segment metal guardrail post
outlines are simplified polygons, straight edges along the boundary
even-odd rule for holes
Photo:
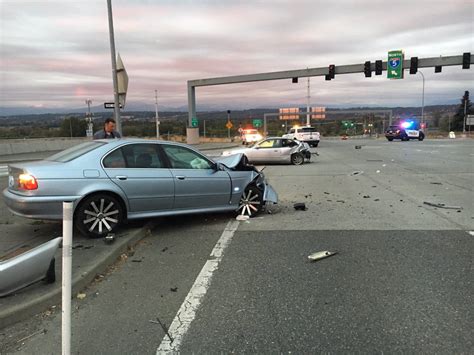
[[[72,249],[73,227],[73,202],[63,202],[63,237],[62,260],[62,355],[70,355],[71,351],[71,304],[72,282]]]

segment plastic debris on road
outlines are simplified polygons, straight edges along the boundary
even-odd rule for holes
[[[250,217],[247,215],[238,215],[236,218],[236,220],[241,221],[247,221]]]
[[[332,256],[337,254],[339,252],[323,251],[319,251],[321,252],[316,252],[308,256],[308,259],[311,261],[315,261]]]
[[[434,207],[446,209],[454,209],[459,210],[463,208],[460,206],[449,206],[443,203],[438,203],[426,202],[425,200],[424,204],[427,205]]]
[[[78,293],[76,297],[78,297],[76,298],[82,300],[86,298],[86,294],[84,293]]]
[[[111,244],[115,241],[116,237],[115,239],[115,234],[111,233],[110,233],[104,237],[104,242],[107,244]]]
[[[306,211],[307,209],[305,203],[295,203],[293,207],[294,207],[295,210]]]

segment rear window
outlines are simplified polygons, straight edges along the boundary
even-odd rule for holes
[[[93,142],[88,142],[77,145],[55,154],[45,159],[49,161],[64,162],[68,162],[73,160],[107,143],[102,142],[92,141]]]
[[[315,128],[311,127],[302,127],[304,128],[300,128],[299,131],[304,133],[317,132]]]

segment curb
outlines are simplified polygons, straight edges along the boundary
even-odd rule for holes
[[[82,270],[72,278],[72,295],[74,295],[90,284],[94,279],[97,274],[102,272],[118,258],[122,254],[127,251],[128,247],[133,246],[146,236],[152,228],[154,224],[153,222],[148,222],[141,228],[128,235],[117,239],[115,243],[110,247],[114,247],[107,256],[101,260],[99,260],[88,268]],[[61,290],[61,280],[56,280],[57,286],[49,292],[40,297],[0,311],[0,329],[4,328],[8,326],[26,319],[39,313],[54,305],[60,304],[62,299]]]

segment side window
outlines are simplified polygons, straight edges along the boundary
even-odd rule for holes
[[[276,141],[273,140],[266,140],[262,142],[259,145],[260,148],[272,148],[274,146],[274,142]]]
[[[103,163],[105,168],[160,168],[164,166],[157,152],[157,146],[154,144],[130,144],[117,149],[105,157]]]
[[[170,162],[171,168],[180,169],[211,169],[211,162],[195,152],[188,149],[184,147],[164,144],[162,146]]]
[[[292,134],[296,133],[295,132],[295,129],[291,129],[289,133]]]
[[[164,167],[164,165],[159,157],[156,144],[130,144],[122,147],[124,156],[127,163],[127,168],[160,168]]]
[[[282,147],[293,147],[297,145],[298,145],[295,141],[286,139],[287,140],[282,140]]]
[[[115,150],[104,158],[103,163],[104,167],[107,168],[124,168],[126,167],[126,163],[123,155],[122,148],[120,148]]]

